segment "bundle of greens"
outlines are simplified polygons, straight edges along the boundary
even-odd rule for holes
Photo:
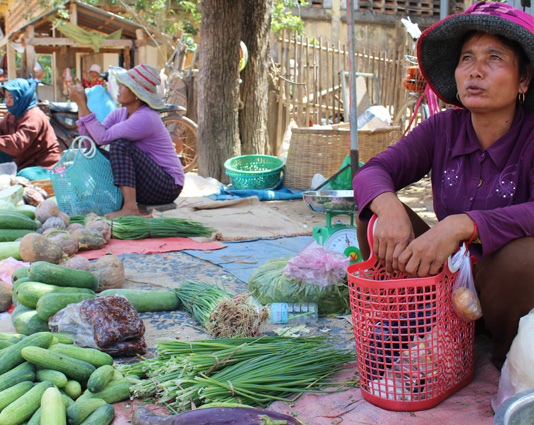
[[[323,388],[337,384],[328,380],[329,376],[342,368],[344,364],[355,360],[355,354],[336,349],[326,343],[324,337],[295,338],[287,337],[266,337],[192,341],[169,340],[157,342],[157,359],[144,360],[136,364],[121,366],[121,372],[126,375],[135,373],[144,379],[134,385],[131,389],[133,397],[153,397],[156,402],[165,404],[178,412],[185,411],[203,404],[218,403],[235,403],[265,406],[276,400],[290,401],[287,397],[305,392],[326,392]],[[356,384],[352,382],[344,384]]]
[[[175,292],[187,311],[191,313],[206,329],[214,338],[251,337],[259,335],[261,325],[268,317],[268,311],[248,295],[239,295],[235,296],[215,286],[201,282],[188,282],[181,285]]]
[[[111,228],[111,237],[116,239],[129,240],[135,240],[149,238],[178,237],[207,237],[216,231],[199,223],[191,220],[169,217],[160,217],[152,218],[140,216],[123,216],[110,220],[101,217],[100,220],[106,220]],[[94,220],[94,214],[86,216],[70,216],[71,223],[79,223],[86,226],[88,219]]]

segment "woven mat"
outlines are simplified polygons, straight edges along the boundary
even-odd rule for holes
[[[259,238],[272,238],[285,236],[310,235],[310,229],[298,222],[285,215],[263,206],[258,198],[254,197],[223,201],[213,201],[204,197],[178,198],[175,202],[179,205],[177,209],[163,212],[162,216],[188,219],[196,221],[217,230],[217,240],[227,241],[234,240],[243,240]]]

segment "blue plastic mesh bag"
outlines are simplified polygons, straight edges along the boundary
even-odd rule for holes
[[[61,159],[50,171],[50,177],[59,208],[68,215],[83,215],[91,212],[101,215],[120,210],[123,202],[123,197],[119,188],[113,184],[114,179],[110,162],[96,147],[92,139],[86,136],[79,136],[73,142],[70,148],[66,151]],[[86,143],[91,146],[86,147]]]

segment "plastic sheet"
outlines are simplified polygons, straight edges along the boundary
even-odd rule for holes
[[[114,356],[130,356],[146,352],[147,347],[144,339],[145,327],[143,322],[138,313],[124,296],[104,296],[68,305],[49,319],[49,326],[52,331],[69,333],[77,346],[95,348]]]

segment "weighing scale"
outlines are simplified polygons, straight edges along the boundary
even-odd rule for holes
[[[313,229],[313,236],[317,243],[332,251],[340,252],[351,258],[351,263],[362,261],[357,238],[356,227],[354,224],[354,213],[357,212],[356,205],[353,198],[353,191],[345,190],[328,190],[324,191],[307,191],[302,194],[307,206],[313,211],[326,212],[326,226],[315,226]],[[344,224],[340,221],[334,222],[335,216],[345,215],[350,217],[350,224]]]

